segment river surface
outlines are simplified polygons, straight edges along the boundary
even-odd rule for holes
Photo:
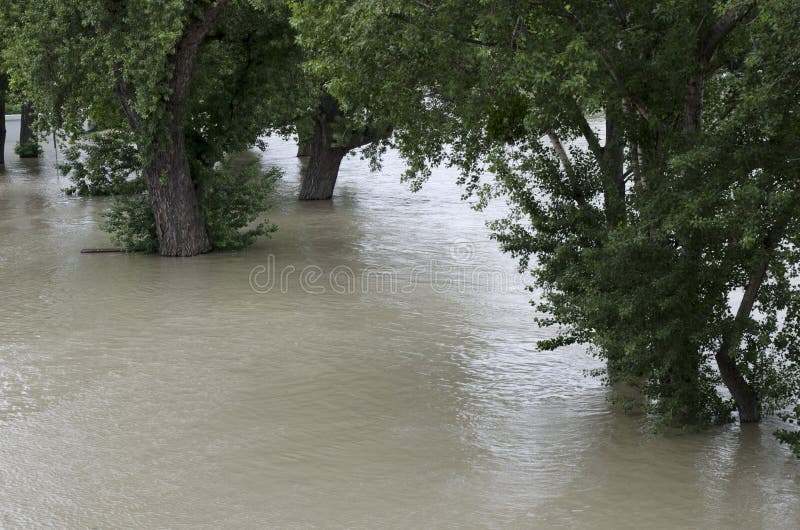
[[[771,435],[775,422],[744,429],[731,425],[696,434],[669,436],[648,434],[639,418],[626,415],[609,405],[607,388],[585,373],[600,366],[583,348],[538,353],[534,341],[549,334],[534,325],[535,314],[514,263],[491,242],[484,221],[501,214],[501,205],[479,214],[462,201],[451,171],[437,171],[422,192],[413,195],[399,180],[403,164],[390,154],[380,173],[371,173],[358,157],[345,160],[333,202],[296,202],[299,166],[292,143],[273,139],[264,161],[285,168],[271,217],[281,230],[246,251],[180,259],[125,254],[81,255],[80,248],[111,246],[97,225],[107,200],[65,197],[50,147],[41,160],[20,161],[6,143],[7,166],[0,173],[0,526],[11,528],[794,528],[800,527],[800,466]],[[18,122],[10,121],[9,140],[18,138]]]

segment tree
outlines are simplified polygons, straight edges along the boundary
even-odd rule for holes
[[[183,2],[175,0],[153,2],[97,0],[89,2],[36,2],[25,6],[23,14],[23,37],[15,53],[28,86],[37,99],[37,108],[50,110],[52,123],[79,128],[90,112],[122,112],[145,159],[143,171],[150,205],[155,215],[160,253],[166,256],[191,256],[210,250],[211,244],[190,171],[184,131],[187,104],[202,43],[219,19],[229,0]]]
[[[26,102],[21,105],[20,122],[20,134],[19,141],[15,147],[15,152],[22,158],[36,158],[41,155],[42,150],[37,137],[33,130],[34,122],[34,113],[31,103]]]
[[[70,139],[80,138],[86,120],[103,130],[130,131],[142,162],[141,173],[148,203],[153,212],[160,254],[167,256],[192,256],[220,246],[209,233],[209,221],[202,208],[213,188],[214,167],[229,155],[251,147],[271,125],[268,116],[290,82],[276,75],[279,71],[291,78],[290,64],[296,64],[285,4],[277,1],[261,2],[259,8],[244,0],[160,0],[156,2],[96,0],[89,2],[67,1],[24,4],[20,38],[9,57],[16,66],[17,84],[31,94],[46,126],[64,130]],[[140,206],[142,201],[128,201],[129,205]],[[107,167],[103,160],[93,167]]]
[[[330,91],[350,108],[368,107],[395,125],[397,144],[410,163],[409,178],[419,185],[437,163],[460,166],[468,193],[506,196],[513,208],[512,216],[494,224],[496,238],[532,272],[545,317],[539,322],[561,330],[557,338],[540,344],[544,349],[585,342],[608,363],[610,377],[639,385],[661,421],[682,425],[728,420],[729,401],[717,391],[718,382],[727,386],[741,422],[751,422],[797,403],[798,392],[797,231],[800,218],[800,180],[791,154],[798,144],[798,48],[793,39],[799,17],[789,1],[745,2],[490,2],[414,3],[314,0],[294,3],[295,24],[317,54],[312,65],[330,77]],[[492,184],[481,179],[486,167],[497,177]],[[601,114],[603,132],[589,118]],[[738,300],[731,311],[728,297]]]

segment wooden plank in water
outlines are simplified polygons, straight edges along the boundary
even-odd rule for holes
[[[118,253],[123,252],[123,249],[117,248],[86,248],[79,251],[83,254],[111,253]]]

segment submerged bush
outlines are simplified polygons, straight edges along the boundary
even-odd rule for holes
[[[101,228],[110,234],[112,242],[117,246],[129,252],[157,252],[158,246],[155,219],[145,191],[141,191],[132,194],[115,196],[112,207],[103,214],[105,218]]]
[[[275,231],[277,227],[264,219],[256,224],[252,225],[267,208],[267,200],[281,174],[278,168],[273,167],[265,171],[260,165],[260,160],[254,153],[247,151],[232,156],[228,156],[212,170],[204,172],[200,179],[203,192],[202,205],[205,211],[208,230],[214,249],[234,249],[247,247],[259,236],[267,235]]]
[[[208,232],[215,250],[244,248],[249,245],[259,236],[268,235],[276,230],[276,226],[264,219],[252,225],[268,208],[267,200],[281,174],[278,168],[263,169],[257,156],[250,151],[228,156],[214,168],[194,169],[198,175],[193,175],[202,193],[202,206],[205,212]],[[130,183],[131,194],[115,196],[113,205],[105,214],[103,229],[109,233],[114,244],[128,251],[155,252],[158,248],[155,219],[140,176]]]
[[[71,181],[74,185],[64,190],[69,194],[84,196],[103,196],[135,193],[137,186],[134,181],[137,173],[142,164],[141,158],[130,134],[119,130],[108,130],[91,134],[74,142],[64,151],[65,162],[58,167]]]
[[[21,158],[36,158],[40,156],[43,151],[41,146],[37,142],[31,141],[32,142],[21,143],[17,143],[14,149],[15,154],[17,154]]]

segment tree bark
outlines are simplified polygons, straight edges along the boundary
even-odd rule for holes
[[[0,165],[4,165],[5,144],[7,135],[6,123],[5,119],[6,115],[6,97],[4,91],[2,91],[2,87],[0,87]]]
[[[738,346],[743,334],[746,323],[749,318],[757,298],[758,292],[766,276],[769,261],[768,256],[764,256],[759,262],[749,281],[735,317],[733,325],[730,331],[724,335],[719,349],[715,356],[722,380],[731,393],[739,413],[739,418],[742,423],[758,422],[761,418],[761,411],[760,402],[755,392],[740,372],[732,355]]]
[[[604,208],[609,226],[614,227],[624,222],[626,215],[626,195],[624,171],[625,140],[623,127],[619,124],[622,111],[621,101],[619,105],[609,105],[606,109],[606,142],[602,149],[601,167],[604,173]]]
[[[298,158],[307,157],[311,156],[311,141],[306,139],[298,139],[298,150],[296,155]]]
[[[299,196],[299,200],[327,200],[332,198],[341,162],[348,152],[346,148],[333,146],[332,129],[331,125],[323,117],[315,122],[314,135],[309,143],[309,158],[307,166],[304,170]]]
[[[33,111],[31,103],[27,102],[22,104],[21,111],[20,132],[19,145],[25,145],[37,142],[36,141],[32,128],[33,122]],[[31,151],[32,158],[38,157],[38,153]]]
[[[155,148],[154,155],[142,170],[148,192],[149,202],[155,216],[160,255],[165,256],[193,256],[210,251],[212,245],[206,228],[205,219],[190,171],[186,150],[183,126],[174,128],[171,135]]]

